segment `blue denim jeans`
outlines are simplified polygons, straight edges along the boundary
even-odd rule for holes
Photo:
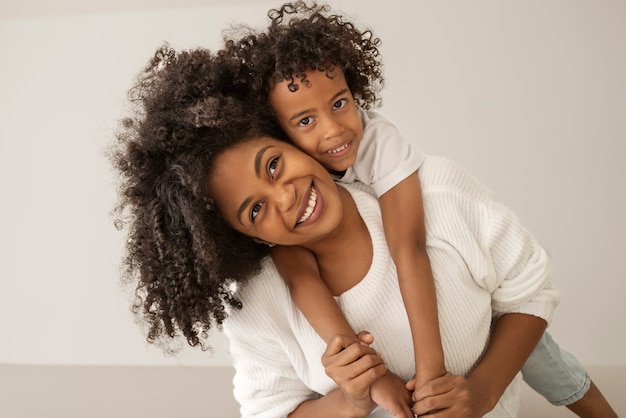
[[[543,396],[552,404],[557,406],[568,405],[582,398],[590,386],[590,378],[588,373],[579,361],[571,354],[561,349],[548,332],[545,332],[535,349],[522,368],[523,379],[531,388]]]

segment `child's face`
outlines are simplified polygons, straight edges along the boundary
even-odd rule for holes
[[[283,245],[300,245],[305,246],[318,242],[334,230],[339,224],[343,215],[343,208],[337,187],[330,175],[321,165],[291,144],[267,137],[246,141],[224,152],[216,158],[208,183],[210,194],[226,220],[234,229],[259,241]]]
[[[343,172],[356,161],[358,146],[363,136],[363,127],[351,92],[341,71],[336,68],[330,74],[332,78],[326,75],[326,71],[310,70],[305,73],[309,84],[298,82],[299,88],[294,93],[288,89],[289,81],[285,80],[277,84],[269,93],[269,102],[282,128],[296,145],[317,160],[331,172]]]

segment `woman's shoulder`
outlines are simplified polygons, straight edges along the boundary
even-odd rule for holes
[[[428,155],[424,161],[418,172],[423,193],[425,194],[440,193],[449,193],[464,196],[475,201],[488,202],[495,198],[492,191],[487,187],[475,176],[459,163],[447,157],[432,155]]]
[[[375,216],[380,216],[380,206],[372,188],[366,184],[358,181],[356,182],[337,185],[339,187],[343,187],[349,192],[357,207],[362,216],[365,213]]]
[[[229,321],[240,324],[252,323],[272,317],[281,317],[279,313],[283,307],[287,307],[291,302],[288,289],[278,272],[270,256],[262,260],[259,270],[243,283],[238,283],[235,295],[241,302],[241,309],[229,312]]]

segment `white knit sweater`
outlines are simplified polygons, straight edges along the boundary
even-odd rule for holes
[[[419,171],[423,191],[428,251],[436,284],[441,331],[447,370],[464,376],[471,370],[487,347],[492,317],[511,312],[525,313],[541,317],[549,322],[560,297],[551,285],[551,262],[546,252],[521,224],[513,213],[495,200],[492,194],[465,171],[447,159],[429,156]],[[236,373],[234,380],[235,396],[241,406],[241,417],[284,417],[304,401],[331,392],[337,386],[325,374],[320,361],[325,345],[292,301],[288,290],[269,258],[263,262],[263,271],[239,291],[244,309],[232,313],[225,326]],[[374,347],[382,353],[389,369],[405,380],[411,379],[414,369],[412,344],[409,326],[398,285],[396,272],[385,241],[378,202],[369,194],[348,186],[360,212],[368,227],[373,243],[373,257],[370,270],[360,283],[336,299],[355,331],[369,330],[375,338]],[[488,417],[515,417],[518,411],[520,379],[518,375]],[[389,417],[385,410],[375,409],[371,417]]]

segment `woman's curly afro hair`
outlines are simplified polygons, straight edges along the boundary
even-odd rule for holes
[[[134,310],[140,320],[147,328],[147,340],[153,343],[162,343],[167,350],[172,348],[172,338],[182,335],[190,345],[205,347],[209,329],[214,325],[221,325],[230,309],[242,308],[233,289],[233,283],[242,283],[258,268],[261,258],[268,254],[266,246],[258,244],[231,229],[213,207],[205,189],[213,158],[238,142],[269,134],[282,140],[281,132],[264,123],[244,101],[247,87],[239,83],[241,67],[239,61],[221,53],[214,54],[206,49],[177,52],[166,45],[158,49],[129,92],[132,116],[125,119],[109,154],[112,163],[119,175],[119,204],[115,209],[117,227],[129,229],[122,281],[134,287]]]
[[[340,15],[329,13],[330,8],[326,5],[308,4],[303,1],[283,4],[280,8],[270,10],[268,14],[270,21],[269,27],[264,31],[259,32],[249,27],[241,27],[226,35],[226,51],[247,65],[247,78],[251,95],[260,100],[259,106],[268,109],[267,96],[275,84],[286,80],[290,82],[289,88],[293,91],[297,90],[299,82],[306,83],[305,71],[309,69],[327,71],[330,77],[332,68],[338,67],[343,73],[357,104],[363,108],[368,109],[380,103],[379,93],[384,81],[382,74],[382,58],[378,49],[381,40],[374,37],[370,30],[360,30],[353,24]]]

